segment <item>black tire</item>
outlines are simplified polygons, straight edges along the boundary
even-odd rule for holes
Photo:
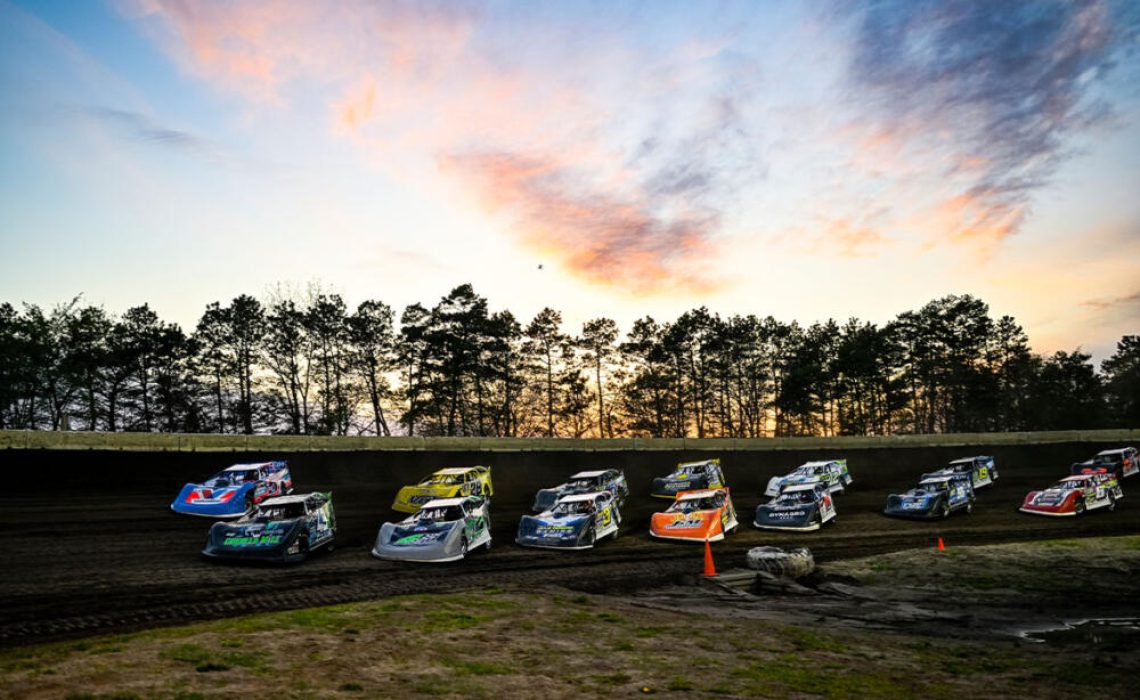
[[[612,534],[612,539],[616,541],[619,537],[620,531],[620,527],[618,527],[615,523],[615,529],[613,533]]]
[[[938,512],[940,518],[947,518],[950,514],[950,509],[948,501],[942,500],[940,504]]]
[[[1116,499],[1114,495],[1110,492],[1108,495],[1108,501],[1109,503],[1107,508],[1109,512],[1115,511],[1116,505]]]
[[[967,502],[966,510],[967,514],[972,513],[974,506],[974,502],[972,499]]]
[[[596,542],[596,529],[594,526],[590,526],[585,543],[588,546],[594,546]]]
[[[298,557],[303,560],[308,558],[309,552],[308,532],[301,532],[298,536]]]
[[[1076,503],[1074,507],[1074,514],[1079,516],[1085,512],[1086,506],[1083,498],[1079,498]]]
[[[253,498],[252,494],[246,494],[244,501],[245,512],[247,513],[253,510],[254,506]]]
[[[468,552],[468,542],[465,534],[461,536],[460,545],[460,556],[465,557]]]

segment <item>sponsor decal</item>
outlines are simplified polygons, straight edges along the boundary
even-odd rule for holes
[[[237,547],[252,546],[270,546],[280,544],[282,537],[281,535],[271,534],[272,535],[226,537],[223,542],[223,546],[233,546]]]
[[[802,510],[798,510],[794,511],[775,511],[768,514],[773,519],[797,519],[806,517],[807,513]]]
[[[546,539],[562,539],[575,536],[576,532],[574,527],[566,525],[539,525],[535,531],[535,536]]]
[[[672,521],[664,526],[668,529],[693,529],[701,527],[705,524],[704,519],[699,515],[678,515]]]
[[[444,533],[440,532],[432,532],[428,533],[418,533],[401,538],[395,541],[394,544],[403,546],[410,545],[420,545],[429,544],[440,540]]]

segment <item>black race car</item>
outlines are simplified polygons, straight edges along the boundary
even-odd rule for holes
[[[330,493],[315,492],[307,494],[284,496],[268,499],[260,504],[252,513],[237,521],[214,524],[210,529],[203,555],[210,558],[241,560],[288,562],[305,560],[310,552],[322,548],[332,550],[336,531],[335,516]]]

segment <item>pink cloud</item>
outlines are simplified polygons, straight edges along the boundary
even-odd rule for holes
[[[624,288],[638,295],[673,293],[710,293],[721,286],[716,279],[706,274],[704,266],[716,250],[710,238],[718,223],[715,217],[693,211],[666,219],[655,215],[643,194],[621,198],[580,180],[566,164],[553,159],[535,159],[503,153],[447,157],[440,166],[472,185],[484,206],[490,213],[506,212],[514,216],[516,233],[520,242],[539,255],[552,255],[571,273],[596,285]]]

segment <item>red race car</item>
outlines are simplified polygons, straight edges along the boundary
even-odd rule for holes
[[[1084,469],[1080,474],[1067,477],[1045,490],[1029,492],[1019,510],[1026,513],[1051,516],[1076,516],[1086,511],[1100,508],[1115,509],[1116,501],[1123,498],[1123,492],[1115,475],[1106,469]]]

